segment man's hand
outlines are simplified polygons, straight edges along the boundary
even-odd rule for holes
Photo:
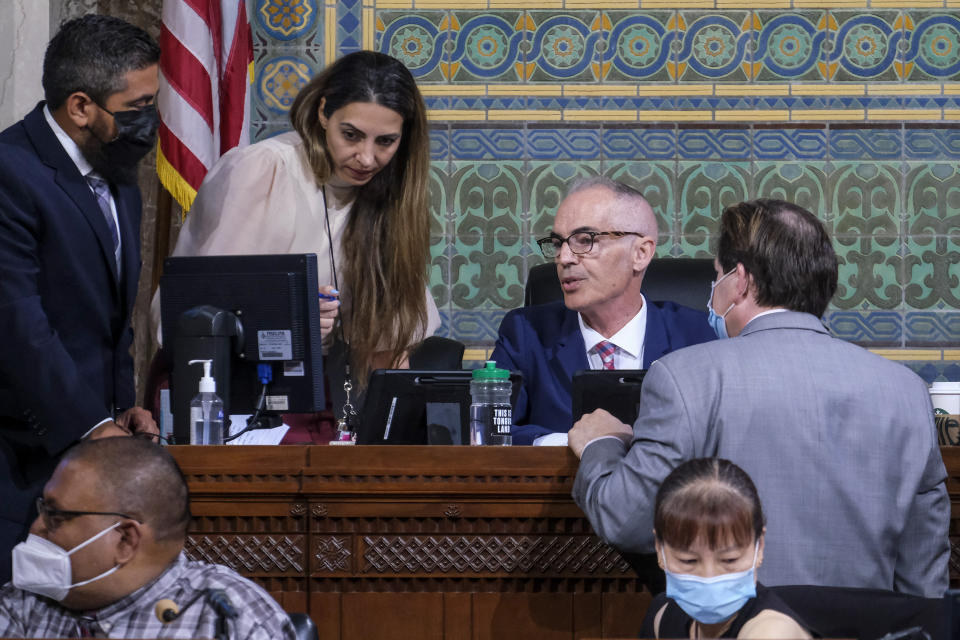
[[[153,418],[151,413],[141,407],[134,407],[127,410],[117,418],[116,422],[121,428],[125,429],[132,434],[144,434],[159,435],[159,430],[157,425]]]
[[[339,312],[340,304],[339,297],[339,293],[332,285],[326,285],[319,288],[319,309],[321,338],[325,338],[332,330]]]
[[[159,430],[150,412],[140,407],[135,407],[127,410],[118,417],[116,421],[110,420],[104,422],[89,433],[86,438],[95,439],[108,437],[129,436],[136,434],[147,434],[159,436]]]
[[[111,420],[108,420],[91,431],[86,437],[90,439],[94,439],[110,437],[124,436],[128,436],[132,435],[130,431]]]
[[[568,445],[575,455],[580,458],[584,449],[588,443],[597,438],[605,436],[615,436],[621,438],[628,447],[634,435],[632,428],[621,422],[604,409],[599,409],[591,413],[584,415],[580,420],[576,422],[568,433]]]

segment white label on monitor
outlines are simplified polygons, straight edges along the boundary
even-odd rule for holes
[[[393,397],[387,419],[384,433],[383,440],[387,440],[389,436],[394,414],[398,399],[398,397]]]
[[[290,330],[262,330],[257,332],[258,346],[258,354],[260,360],[292,360],[292,339]]]
[[[289,405],[288,396],[284,395],[279,395],[271,396],[269,395],[265,397],[266,409],[270,411],[285,411],[289,410]]]
[[[297,376],[301,377],[305,376],[305,369],[302,361],[289,361],[283,363],[283,376]]]

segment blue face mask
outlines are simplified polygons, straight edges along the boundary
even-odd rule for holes
[[[730,312],[736,303],[732,303],[722,315],[716,313],[713,307],[713,298],[715,287],[727,277],[736,271],[732,270],[722,276],[717,280],[711,283],[711,290],[710,297],[708,301],[708,322],[715,333],[719,338],[724,339],[729,337],[726,327],[725,320],[726,315]]]
[[[756,596],[755,570],[759,544],[759,540],[755,549],[753,565],[749,570],[706,578],[691,575],[674,573],[666,569],[665,555],[662,555],[666,581],[666,595],[677,603],[683,611],[699,622],[706,624],[715,624],[728,619],[740,610],[749,599]]]

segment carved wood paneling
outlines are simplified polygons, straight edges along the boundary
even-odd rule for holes
[[[598,539],[569,495],[578,463],[567,449],[511,447],[169,447],[189,478],[194,515],[187,551],[191,557],[224,564],[254,578],[291,611],[307,609],[330,638],[352,638],[368,627],[344,623],[343,611],[366,610],[374,603],[398,612],[415,605],[433,616],[405,629],[402,614],[394,636],[458,638],[481,638],[514,624],[518,630],[555,632],[562,637],[631,636],[649,601],[622,556]],[[942,448],[954,512],[950,530],[952,586],[960,586],[960,447]],[[553,615],[555,611],[575,611],[573,618]]]
[[[337,573],[350,571],[352,554],[351,545],[351,538],[347,536],[312,536],[313,573]]]
[[[593,536],[364,536],[362,540],[363,572],[392,573],[451,573],[548,575],[567,577],[582,575],[622,577],[630,572],[629,566],[616,551]]]
[[[189,535],[185,549],[190,558],[228,566],[241,573],[281,573],[304,574],[306,565],[305,554],[306,538],[302,535],[289,536],[221,535]]]

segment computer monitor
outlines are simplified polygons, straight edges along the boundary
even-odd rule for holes
[[[357,444],[469,444],[469,408],[471,403],[470,386],[472,370],[433,371],[415,370],[376,370],[371,373],[357,431]],[[521,383],[521,373],[511,372],[512,393],[511,404],[515,406]]]
[[[174,421],[174,436],[177,443],[189,442],[189,403],[197,392],[202,367],[186,363],[194,359],[213,359],[217,393],[224,402],[225,414],[254,414],[259,406],[269,412],[284,413],[316,412],[325,407],[323,382],[316,254],[283,254],[229,256],[171,257],[166,259],[160,289],[162,334],[165,348],[172,349],[174,365],[171,381],[171,405]],[[271,379],[265,387],[261,382],[263,372]],[[267,370],[258,372],[258,364]]]
[[[639,408],[642,382],[647,370],[585,370],[574,373],[572,388],[572,416],[575,423],[585,414],[601,408],[606,410],[626,424],[632,426],[639,412]]]

